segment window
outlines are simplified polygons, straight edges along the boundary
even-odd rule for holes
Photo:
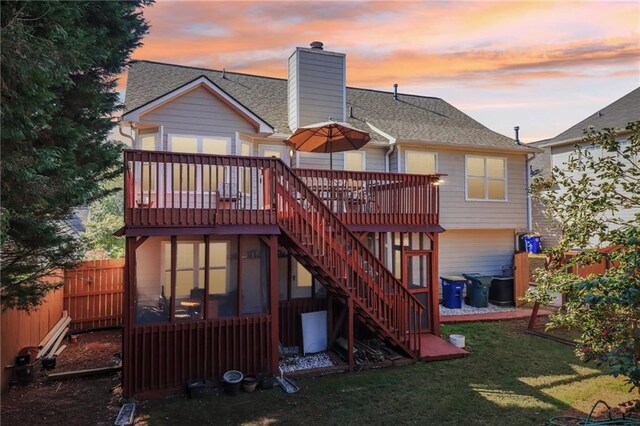
[[[151,164],[147,162],[142,164],[141,177],[142,191],[156,191],[156,186],[157,168],[155,163]],[[157,141],[156,134],[143,134],[138,137],[138,145],[141,150],[152,151],[157,150],[156,139]]]
[[[230,241],[226,240],[213,240],[209,242],[209,266],[208,270],[209,286],[209,296],[205,298],[205,287],[206,259],[207,251],[206,244],[200,240],[177,240],[175,245],[176,255],[175,316],[176,320],[202,319],[204,308],[205,299],[208,303],[208,318],[231,316],[237,315],[237,285],[231,260]],[[166,296],[170,299],[172,295],[171,290],[171,264],[172,243],[168,241],[163,244],[163,289],[166,289]]]
[[[348,171],[365,171],[366,167],[366,152],[362,151],[351,151],[347,152],[344,152],[344,169]]]
[[[435,153],[416,150],[405,150],[405,172],[409,174],[433,174],[437,173],[437,157]]]
[[[506,180],[506,168],[507,164],[506,159],[495,157],[465,156],[465,162],[466,184],[466,200],[482,200],[507,201]]]
[[[296,261],[294,261],[294,274],[292,278],[292,283],[291,298],[305,298],[312,297],[313,278],[312,275],[303,265]]]
[[[224,181],[225,167],[219,166],[210,166],[206,165],[198,166],[194,164],[174,164],[173,169],[173,191],[209,191],[216,190],[219,184]],[[229,138],[220,138],[204,136],[188,135],[168,135],[168,145],[169,151],[185,153],[198,153],[216,155],[227,155],[230,153],[231,141]]]

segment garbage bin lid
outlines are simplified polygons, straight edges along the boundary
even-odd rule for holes
[[[441,279],[449,281],[467,281],[465,280],[467,279],[462,276],[457,276],[453,275],[451,276],[441,276]]]

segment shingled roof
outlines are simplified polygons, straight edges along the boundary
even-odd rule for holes
[[[400,141],[424,143],[483,147],[530,152],[533,148],[515,144],[514,140],[487,128],[440,98],[399,94],[395,101],[391,92],[347,87],[346,96],[347,108],[352,107],[353,116],[346,119],[352,126],[369,131],[367,123]],[[131,112],[201,76],[206,77],[267,123],[282,133],[291,133],[288,125],[287,96],[287,80],[225,71],[224,79],[221,71],[148,61],[134,61],[129,69],[125,100],[126,112]],[[373,139],[382,141],[386,140],[374,132],[370,132]]]
[[[536,142],[535,146],[546,146],[574,142],[582,138],[585,129],[591,126],[598,130],[606,128],[613,128],[619,131],[623,129],[631,122],[640,120],[640,86],[626,95],[620,98],[604,108],[596,112],[553,138],[548,139]]]

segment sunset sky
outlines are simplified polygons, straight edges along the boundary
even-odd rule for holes
[[[399,83],[399,92],[441,97],[492,129],[512,137],[514,125],[520,125],[522,141],[532,141],[552,137],[640,85],[640,2],[543,1],[527,2],[516,1],[380,2],[353,1],[341,2],[207,2],[159,1],[144,13],[151,25],[150,33],[132,57],[136,58],[285,78],[288,55],[298,46],[306,46],[315,39],[324,42],[326,50],[347,53],[347,85],[392,91],[393,83]]]

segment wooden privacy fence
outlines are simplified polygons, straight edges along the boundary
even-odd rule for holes
[[[122,326],[123,322],[124,265],[124,259],[108,259],[81,262],[75,269],[65,271],[64,278],[64,308],[72,319],[70,327],[73,331],[107,327]]]

